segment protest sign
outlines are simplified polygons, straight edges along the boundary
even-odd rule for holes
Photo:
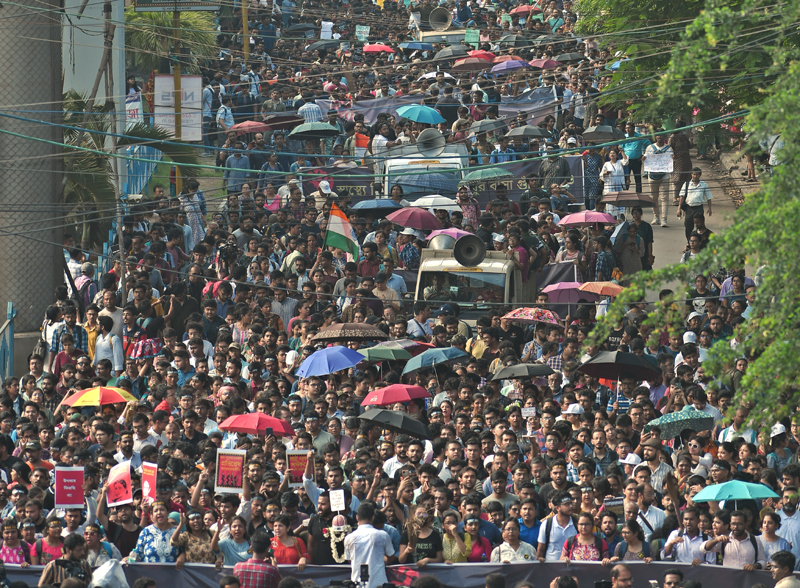
[[[663,153],[647,155],[644,163],[644,167],[643,171],[655,173],[671,173],[673,170],[673,155],[670,151],[669,153]]]
[[[55,507],[67,509],[72,508],[84,508],[84,493],[83,489],[84,479],[84,467],[67,467],[61,468],[57,467],[55,470]]]
[[[289,476],[289,488],[300,487],[303,485],[303,477],[306,467],[308,459],[308,452],[304,450],[286,450],[287,464],[286,476]]]
[[[243,491],[244,479],[244,468],[246,457],[246,451],[242,450],[226,450],[220,449],[217,451],[216,464],[216,472],[215,489],[216,493],[240,493]]]
[[[367,42],[371,27],[367,25],[356,25],[356,32],[355,32],[357,40],[361,42]]]
[[[336,512],[342,512],[346,510],[345,498],[344,489],[339,489],[337,490],[332,490],[329,492],[330,500],[330,505],[331,511]]]
[[[524,407],[520,410],[523,418],[535,417],[537,414],[537,408],[535,407]]]
[[[133,502],[131,479],[131,464],[129,460],[118,464],[111,469],[106,483],[107,489],[107,502],[109,507],[112,507]]]
[[[156,498],[156,485],[158,465],[153,463],[144,462],[142,465],[142,485],[143,501],[146,503],[152,503]]]

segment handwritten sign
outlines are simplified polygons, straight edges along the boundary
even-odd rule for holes
[[[142,487],[143,501],[146,503],[150,503],[156,500],[156,486],[158,465],[153,463],[143,462],[142,465]]]
[[[307,451],[303,450],[286,450],[287,464],[286,475],[289,476],[289,488],[300,487],[303,485],[303,477],[306,467],[308,459]]]
[[[523,418],[535,417],[537,414],[537,408],[535,407],[524,407],[520,410]]]
[[[368,39],[371,27],[367,25],[356,25],[356,31],[355,33],[358,40],[365,43]]]
[[[655,154],[647,155],[644,164],[644,172],[661,173],[671,173],[673,170],[673,153],[661,153],[659,154]]]
[[[84,479],[84,468],[80,467],[66,467],[62,468],[55,468],[55,507],[67,509],[72,508],[84,508],[84,493],[83,489]]]
[[[346,510],[345,498],[344,489],[339,489],[337,490],[332,490],[329,492],[331,508],[332,512],[342,512]]]
[[[129,460],[115,465],[110,471],[107,483],[107,498],[108,506],[111,507],[132,503],[133,501],[131,478],[131,464]]]
[[[216,493],[233,493],[238,494],[243,491],[244,479],[244,468],[246,457],[246,451],[242,450],[225,450],[221,449],[217,451],[215,489]]]

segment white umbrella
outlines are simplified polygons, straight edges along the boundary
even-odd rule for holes
[[[439,195],[428,195],[420,198],[411,203],[413,207],[440,209],[451,211],[460,211],[461,209],[455,200]]]
[[[421,79],[425,78],[427,79],[434,78],[441,72],[436,71],[435,71],[422,75],[417,81],[423,80]],[[442,72],[444,75],[445,79],[455,79],[455,77],[450,74],[446,72]]]

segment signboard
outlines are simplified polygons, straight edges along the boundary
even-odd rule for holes
[[[465,29],[465,43],[472,45],[473,49],[478,49],[480,40],[480,31],[476,29]]]
[[[228,450],[218,449],[216,459],[215,493],[233,493],[238,494],[243,491],[244,479],[244,468],[246,457],[246,451],[242,450]]]
[[[289,476],[289,487],[292,488],[303,486],[303,479],[308,459],[308,451],[304,450],[286,450],[287,466],[285,475]]]
[[[144,122],[142,100],[141,93],[137,93],[126,96],[126,129],[135,124]]]
[[[181,80],[181,112],[182,127],[181,140],[191,142],[202,142],[202,76],[182,75]],[[154,124],[163,128],[174,135],[175,110],[174,105],[174,77],[170,75],[154,75]]]
[[[367,42],[371,27],[367,25],[357,25],[355,34],[358,40],[362,42]]]
[[[125,461],[118,464],[111,469],[106,483],[107,487],[107,502],[109,507],[113,507],[133,502],[131,479],[131,465],[130,461]]]
[[[521,410],[522,417],[525,418],[534,417],[537,415],[537,411],[536,407],[523,407]]]
[[[332,39],[333,22],[329,21],[322,21],[320,35],[320,39]]]
[[[220,2],[211,0],[210,1],[198,0],[175,0],[171,1],[161,0],[135,0],[135,12],[170,12],[177,11],[181,12],[188,11],[218,11],[220,8]]]
[[[154,463],[143,462],[141,467],[142,473],[142,485],[143,503],[152,503],[156,498],[156,486],[158,465]]]
[[[333,512],[342,512],[346,510],[345,498],[345,494],[343,489],[339,489],[337,490],[332,490],[329,492],[330,500],[330,507]]]
[[[65,509],[76,508],[84,508],[84,493],[83,489],[84,477],[84,467],[57,467],[55,470],[55,508],[61,508]]]
[[[669,152],[667,153],[663,153],[647,155],[644,164],[643,171],[655,173],[671,173],[673,170],[674,159],[673,161],[673,153]]]

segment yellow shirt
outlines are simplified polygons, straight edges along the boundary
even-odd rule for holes
[[[87,322],[82,325],[84,329],[87,333],[88,347],[88,354],[89,357],[93,362],[94,358],[97,337],[99,333],[99,324],[96,323],[92,328],[87,321]]]

